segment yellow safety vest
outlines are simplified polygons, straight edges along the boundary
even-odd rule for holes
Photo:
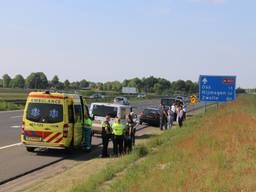
[[[124,129],[124,125],[121,123],[113,123],[112,128],[113,134],[119,136],[123,135]]]
[[[84,120],[84,124],[87,128],[91,128],[92,126],[92,120],[89,118],[88,118]]]

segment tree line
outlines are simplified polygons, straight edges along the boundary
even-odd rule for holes
[[[26,78],[19,74],[11,78],[8,74],[4,74],[0,80],[0,87],[9,88],[17,88],[40,89],[57,89],[61,90],[66,89],[64,90],[73,89],[89,89],[101,91],[115,91],[120,92],[122,89],[122,87],[136,87],[139,92],[151,93],[164,94],[164,95],[169,94],[189,94],[198,92],[198,83],[190,80],[185,81],[181,80],[170,82],[169,80],[162,78],[157,78],[153,76],[141,78],[126,79],[122,82],[118,81],[114,81],[103,83],[98,82],[98,83],[88,81],[84,79],[80,81],[69,82],[71,81],[67,80],[62,83],[56,74],[51,80],[48,80],[46,75],[40,71],[36,73],[32,73]]]

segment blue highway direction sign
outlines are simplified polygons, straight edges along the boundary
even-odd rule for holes
[[[199,97],[200,101],[211,102],[223,102],[232,101],[236,99],[236,76],[214,76],[204,75],[200,75],[199,80]]]

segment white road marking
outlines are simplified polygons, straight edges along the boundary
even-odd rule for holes
[[[13,144],[1,147],[0,146],[0,150],[8,148],[17,146],[22,145],[21,141],[20,143]]]
[[[24,116],[11,116],[13,117],[9,117],[12,118],[19,118]]]
[[[22,127],[19,125],[14,125],[16,126],[12,126],[10,127],[16,129]]]
[[[9,113],[18,112],[22,112],[24,110],[13,110],[9,111],[0,111],[0,114],[5,113]]]

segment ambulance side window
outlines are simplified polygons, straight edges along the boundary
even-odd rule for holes
[[[73,105],[69,105],[68,108],[68,117],[69,123],[74,123],[74,118]]]
[[[81,121],[83,117],[81,105],[75,105],[74,107],[75,111],[76,121],[80,120]]]

